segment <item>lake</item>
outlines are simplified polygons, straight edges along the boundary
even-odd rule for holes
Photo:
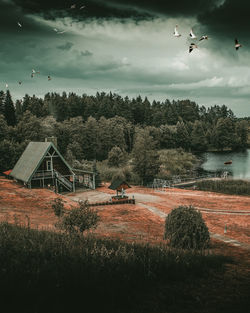
[[[204,161],[200,168],[206,171],[212,171],[221,172],[228,171],[233,178],[238,179],[250,179],[250,149],[245,150],[247,151],[241,152],[207,152],[200,155]],[[223,164],[226,161],[232,160],[232,164],[228,165]]]

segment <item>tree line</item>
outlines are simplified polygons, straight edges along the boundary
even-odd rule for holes
[[[29,141],[44,141],[45,137],[53,136],[57,137],[59,150],[69,161],[78,160],[106,160],[110,152],[114,147],[119,147],[124,155],[137,151],[141,155],[141,148],[149,150],[149,155],[151,150],[170,149],[182,148],[187,151],[205,151],[209,149],[246,149],[249,123],[245,120],[238,120],[230,109],[224,105],[220,106],[216,105],[207,109],[189,100],[185,100],[158,102],[154,101],[150,103],[147,98],[143,100],[140,96],[131,99],[114,94],[98,93],[94,96],[83,95],[79,96],[73,93],[66,94],[48,93],[42,98],[27,95],[21,100],[13,102],[10,92],[0,91],[0,171],[12,168]]]

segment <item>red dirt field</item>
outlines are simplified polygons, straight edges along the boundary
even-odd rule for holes
[[[28,189],[21,185],[17,184],[13,181],[5,179],[0,179],[0,221],[16,222],[27,225],[29,221],[31,228],[45,229],[49,229],[53,228],[56,221],[56,218],[51,207],[51,201],[59,196],[54,193],[55,192],[45,189]],[[74,205],[76,203],[64,197],[65,205],[66,209],[70,207],[70,205]]]
[[[179,205],[193,205],[201,211],[206,222],[210,232],[222,235],[239,241],[246,244],[250,244],[250,197],[225,195],[208,192],[177,189],[168,189],[161,192],[146,188],[138,187],[132,187],[126,191],[130,197],[134,196],[136,200],[136,205],[131,204],[111,205],[96,208],[101,217],[101,222],[97,228],[93,233],[106,237],[119,238],[131,241],[161,241],[164,233],[164,213],[168,213],[175,207]],[[28,224],[28,219],[31,227],[41,229],[54,229],[54,225],[57,219],[54,215],[51,205],[51,201],[58,196],[50,190],[42,189],[34,189],[30,190],[10,180],[4,179],[0,179],[0,220],[4,220],[12,222],[16,220],[20,223]],[[61,196],[64,199],[66,208],[76,205],[75,201],[80,199],[84,200],[88,199],[89,203],[108,200],[115,192],[109,189],[106,185],[93,191],[84,191]],[[227,225],[227,232],[223,233]]]

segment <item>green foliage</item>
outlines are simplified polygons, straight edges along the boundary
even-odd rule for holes
[[[79,202],[79,203],[78,207],[72,209],[66,214],[64,214],[57,224],[58,227],[62,230],[70,234],[81,234],[85,231],[91,229],[96,228],[99,221],[100,221],[100,217],[98,216],[97,211],[94,210],[89,207],[87,202]]]
[[[211,271],[218,273],[223,269],[223,263],[229,260],[215,255],[203,256],[181,251],[172,250],[163,245],[156,245],[128,243],[118,240],[97,239],[92,236],[71,236],[63,234],[41,231],[0,223],[0,245],[1,249],[0,258],[1,269],[0,274],[1,307],[3,312],[76,312],[81,308],[85,312],[109,312],[113,313],[138,312],[138,307],[143,307],[145,300],[153,291],[155,295],[164,283],[167,288],[167,292],[164,299],[168,303],[174,303],[183,297],[181,291],[184,283],[190,285],[190,281],[194,280],[198,283],[201,277],[206,278]],[[146,312],[154,312],[155,302],[148,301],[146,307]],[[175,287],[177,283],[181,284],[180,288]],[[12,300],[15,294],[15,301]]]
[[[210,240],[209,232],[207,227],[202,217],[201,213],[191,206],[190,207],[184,206],[180,206],[172,210],[170,214],[166,217],[165,226],[165,233],[164,237],[169,240],[170,246],[180,249],[195,250],[203,250],[208,248]]]
[[[202,122],[196,120],[193,126],[193,129],[191,133],[191,144],[192,150],[197,151],[206,151],[207,147],[207,141],[205,132],[203,126]]]
[[[16,124],[16,120],[15,109],[11,96],[9,90],[7,90],[4,101],[4,115],[8,125],[13,126]]]
[[[217,121],[216,125],[213,130],[212,143],[215,148],[222,150],[225,148],[232,148],[236,139],[235,138],[235,126],[233,120],[229,118],[221,118]]]
[[[181,121],[176,124],[177,133],[176,131],[177,142],[177,146],[180,147],[184,148],[186,150],[190,148],[191,138],[187,128],[184,122],[182,121]]]
[[[3,115],[2,116],[0,112],[0,142],[5,139],[8,139],[9,135],[10,131],[9,133],[9,128],[5,119]]]
[[[159,156],[155,148],[155,143],[151,135],[150,136],[148,131],[144,130],[138,130],[137,133],[132,154],[133,154],[133,167],[134,171],[138,174],[143,184],[147,182],[152,181],[158,172],[160,164],[159,163]]]
[[[52,201],[52,209],[54,210],[54,214],[58,217],[62,217],[63,216],[65,212],[64,205],[64,200],[63,202],[62,198],[57,198]]]
[[[186,175],[190,173],[195,167],[198,163],[198,159],[192,153],[186,152],[182,149],[170,149],[168,150],[160,150],[159,153],[160,169],[159,173],[156,177],[163,178],[170,177],[174,175]]]
[[[0,171],[5,171],[13,168],[22,152],[23,152],[23,145],[21,144],[16,143],[9,140],[5,140],[5,139],[2,141],[0,141]]]
[[[14,160],[24,151],[16,146],[24,147],[30,141],[44,141],[45,137],[57,136],[58,148],[62,155],[72,164],[76,161],[86,160],[91,161],[96,160],[101,161],[109,159],[109,168],[106,172],[112,172],[111,167],[121,165],[126,168],[126,159],[132,151],[136,154],[134,171],[127,169],[128,176],[134,176],[133,181],[150,181],[157,174],[159,167],[157,149],[175,149],[179,147],[186,150],[203,151],[208,149],[246,149],[248,142],[248,125],[246,121],[235,118],[232,111],[225,106],[214,106],[207,109],[187,100],[156,102],[150,103],[147,98],[143,99],[139,96],[133,99],[125,98],[115,94],[98,93],[94,96],[83,95],[79,96],[73,93],[66,94],[48,93],[43,99],[27,95],[21,100],[17,100],[15,109],[9,92],[0,91],[0,112],[4,117],[0,118],[0,145],[3,151],[14,151],[14,157],[10,156],[9,164],[4,162],[4,167],[11,168]],[[3,140],[8,140],[8,149]],[[175,172],[181,172],[181,167],[178,167]],[[118,150],[119,146],[124,155]],[[110,179],[114,176],[110,174]]]
[[[226,179],[228,180],[204,180],[197,182],[196,187],[197,185],[197,189],[207,191],[229,194],[241,195],[250,196],[250,183],[249,181],[237,180],[230,180]]]
[[[108,155],[108,165],[111,166],[118,167],[122,165],[124,165],[125,161],[126,161],[126,157],[125,153],[120,147],[116,146],[110,150],[110,151]]]
[[[107,164],[107,160],[105,160],[105,161],[97,163],[97,167],[99,172],[100,172],[100,177],[102,181],[110,182],[116,178],[120,177],[129,183],[134,184],[140,184],[141,182],[140,178],[133,170],[132,166],[128,165],[126,165],[120,168],[115,167],[111,167]]]

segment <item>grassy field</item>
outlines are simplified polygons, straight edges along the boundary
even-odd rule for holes
[[[198,190],[209,191],[228,194],[233,195],[239,195],[250,196],[250,182],[241,180],[214,180],[216,181],[210,180],[202,180],[204,181],[197,182],[197,188]]]
[[[188,286],[194,285],[202,287],[204,280],[224,276],[226,265],[233,262],[230,258],[216,254],[200,255],[174,250],[162,245],[137,244],[127,243],[117,240],[104,240],[91,237],[71,237],[67,235],[35,230],[5,223],[0,223],[0,245],[1,251],[0,258],[1,268],[0,277],[1,307],[5,309],[1,312],[73,312],[80,308],[82,312],[192,312],[206,312],[195,297],[194,290],[189,290]],[[240,306],[245,305],[241,297],[236,300]],[[221,309],[220,313],[234,311],[230,311]]]

